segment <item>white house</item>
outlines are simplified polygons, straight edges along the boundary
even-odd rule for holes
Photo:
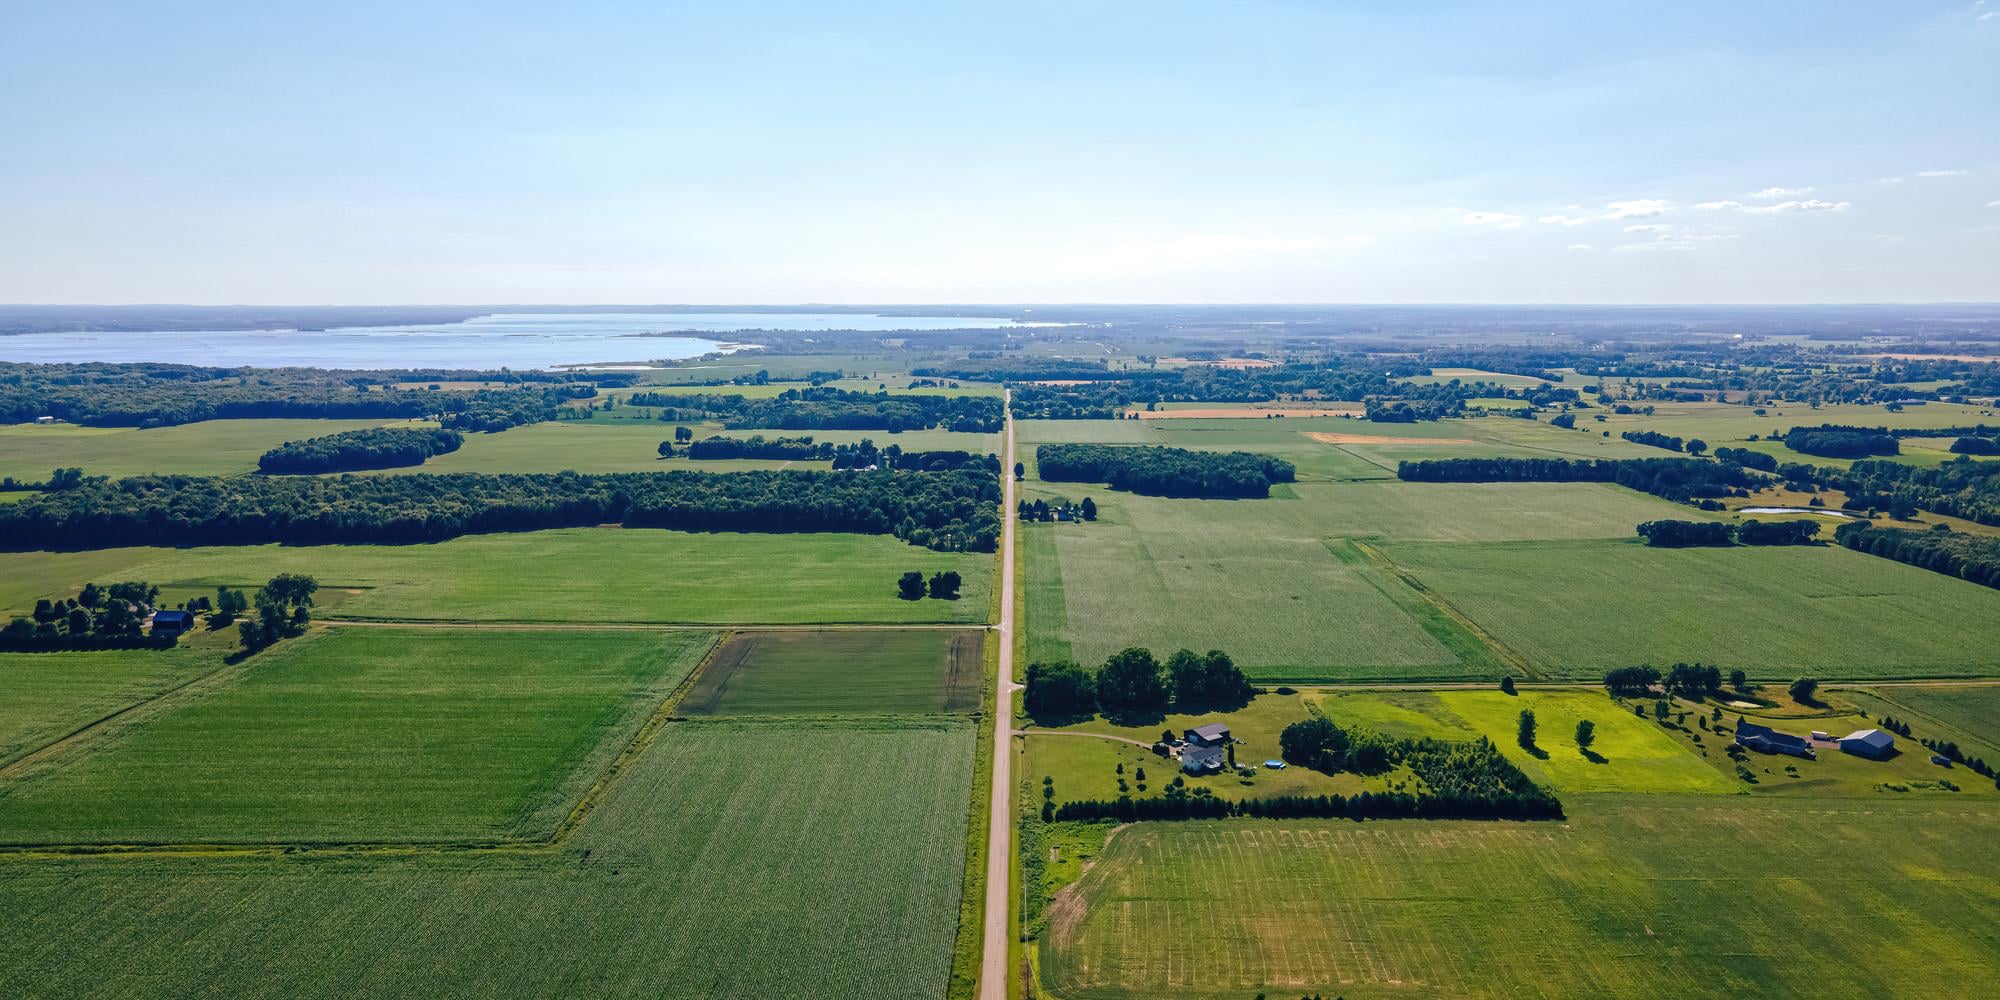
[[[1220,772],[1226,765],[1227,749],[1233,741],[1229,727],[1219,722],[1185,730],[1180,760],[1183,771],[1198,774]]]

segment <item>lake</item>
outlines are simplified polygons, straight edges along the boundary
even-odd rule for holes
[[[850,329],[888,331],[1023,327],[1031,325],[994,317],[901,316],[843,313],[530,313],[488,315],[457,323],[299,331],[54,332],[0,336],[0,360],[22,362],[154,362],[209,366],[298,367],[358,369],[392,368],[537,369],[576,364],[625,364],[696,357],[720,349],[719,335],[757,329],[795,331]]]

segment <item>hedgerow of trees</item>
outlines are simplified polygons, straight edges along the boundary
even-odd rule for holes
[[[1723,522],[1694,522],[1679,520],[1658,520],[1641,523],[1636,528],[1637,534],[1646,540],[1649,546],[1662,547],[1726,546],[1738,543],[1754,546],[1812,544],[1821,530],[1820,522],[1802,519],[1776,522],[1763,522],[1751,518],[1738,526]]]
[[[1879,527],[1860,520],[1840,525],[1834,536],[1836,543],[1851,549],[1895,560],[1991,587],[2000,587],[2000,538],[1977,536],[1960,532]]]
[[[1267,497],[1271,483],[1294,481],[1295,471],[1291,463],[1263,455],[1241,452],[1207,452],[1155,446],[1117,446],[1086,444],[1050,444],[1037,447],[1039,474],[1044,481],[1083,482],[1104,482],[1116,489],[1157,496],[1254,498]]]
[[[663,420],[717,420],[727,428],[822,429],[879,430],[891,432],[937,428],[965,432],[991,433],[1000,430],[1004,423],[1003,401],[993,396],[870,393],[827,387],[788,389],[773,398],[753,398],[731,393],[700,393],[636,392],[626,398],[627,405],[658,408]]]
[[[1145,717],[1162,715],[1170,708],[1187,714],[1232,710],[1246,704],[1254,693],[1246,677],[1227,654],[1216,649],[1201,655],[1185,649],[1177,650],[1163,665],[1149,650],[1133,647],[1112,655],[1095,672],[1071,661],[1035,662],[1029,665],[1023,700],[1025,710],[1037,719],[1061,719],[1087,716],[1100,711],[1110,717]]]
[[[1823,457],[1848,458],[1899,454],[1900,446],[1896,437],[1883,428],[1867,428],[1828,424],[1815,427],[1794,427],[1781,438],[1785,445],[1795,451]]]
[[[1497,457],[1407,461],[1398,465],[1398,478],[1408,481],[1439,482],[1610,482],[1679,502],[1741,494],[1764,484],[1764,478],[1735,463],[1687,458],[1609,459],[1506,458]]]
[[[303,474],[418,466],[433,456],[457,450],[463,444],[463,434],[457,430],[414,428],[373,428],[349,431],[285,443],[259,457],[259,471],[268,474]]]
[[[466,534],[622,523],[628,527],[705,531],[890,533],[912,544],[945,551],[992,551],[1000,534],[1000,483],[991,468],[931,473],[887,470],[853,472],[777,471],[519,475],[480,474],[301,477],[234,477],[153,476],[98,482],[0,505],[0,549],[101,548],[125,545],[347,544],[434,542]]]
[[[173,646],[178,636],[148,637],[143,632],[144,621],[158,599],[159,588],[143,581],[126,581],[102,587],[88,582],[75,597],[57,600],[39,599],[30,617],[16,617],[0,630],[0,650],[37,652],[151,647],[162,648]]]

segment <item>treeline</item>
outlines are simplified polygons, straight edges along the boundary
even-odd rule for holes
[[[1781,439],[1788,448],[1799,452],[1823,457],[1846,458],[1860,458],[1879,455],[1894,455],[1900,452],[1899,439],[1884,428],[1867,428],[1829,424],[1824,424],[1817,427],[1796,427],[1787,431]]]
[[[1698,456],[1707,450],[1707,443],[1699,438],[1685,440],[1681,437],[1662,434],[1656,431],[1623,431],[1620,436],[1625,440],[1640,444],[1675,452],[1685,452]]]
[[[1846,470],[1789,465],[1779,471],[1788,479],[1817,483],[1847,493],[1849,507],[1882,509],[1903,518],[1920,509],[1991,525],[2000,525],[2000,462],[1985,462],[1962,458],[1927,467],[1881,460],[1859,460]]]
[[[487,430],[552,417],[554,408],[567,400],[595,396],[599,385],[628,385],[637,377],[629,373],[593,373],[587,377],[565,373],[419,370],[354,370],[219,368],[158,364],[0,364],[0,423],[22,423],[44,416],[88,426],[156,427],[217,419],[262,418],[434,418],[464,430]],[[502,382],[505,388],[453,392],[428,386],[453,381]],[[416,383],[425,387],[403,389],[396,386]]]
[[[1666,692],[1697,700],[1721,694],[1723,679],[1719,666],[1676,662],[1663,679],[1660,672],[1649,665],[1615,668],[1606,672],[1602,683],[1613,696],[1642,697],[1650,695],[1654,686],[1663,684]],[[1740,690],[1747,682],[1744,671],[1732,671],[1731,680]]]
[[[1884,557],[1991,587],[2000,587],[2000,539],[1949,531],[1876,527],[1868,522],[1856,521],[1841,525],[1835,532],[1834,541],[1850,549]]]
[[[1040,478],[1046,481],[1075,482],[1104,482],[1119,490],[1158,496],[1248,498],[1268,497],[1271,483],[1294,481],[1295,471],[1291,463],[1263,455],[1241,452],[1207,452],[1156,446],[1117,446],[1086,444],[1055,444],[1038,446],[1037,457]]]
[[[1030,716],[1043,721],[1086,717],[1100,711],[1111,717],[1163,715],[1170,707],[1189,714],[1238,708],[1250,700],[1253,691],[1246,677],[1226,653],[1214,649],[1203,655],[1181,648],[1161,664],[1148,649],[1132,647],[1110,656],[1095,672],[1072,661],[1033,662],[1027,670],[1022,706]]]
[[[1821,530],[1820,522],[1804,519],[1775,522],[1762,522],[1751,518],[1739,526],[1723,522],[1695,522],[1679,520],[1656,520],[1638,524],[1636,532],[1649,546],[1670,547],[1726,546],[1738,543],[1751,546],[1812,544]]]
[[[1713,456],[1720,460],[1732,462],[1756,470],[1776,473],[1779,468],[1778,459],[1772,455],[1747,449],[1727,447],[1715,448]]]
[[[1407,461],[1398,464],[1399,479],[1422,482],[1601,482],[1614,483],[1679,502],[1734,495],[1762,485],[1761,479],[1734,462],[1717,462],[1686,458],[1626,459],[1501,458],[1497,457]]]
[[[0,547],[16,549],[90,549],[129,545],[342,544],[433,542],[467,534],[606,524],[699,531],[776,532],[844,532],[894,535],[913,544],[945,551],[993,551],[999,535],[1000,484],[993,472],[970,468],[938,473],[882,470],[861,472],[779,471],[518,475],[479,474],[306,477],[217,477],[155,476],[96,482],[0,505]]]
[[[144,622],[159,594],[159,587],[142,581],[126,581],[104,587],[88,582],[75,597],[57,600],[39,599],[30,617],[14,617],[0,632],[0,651],[39,652],[136,648],[167,648],[177,644],[177,635],[149,637],[143,633]]]
[[[967,467],[983,468],[997,475],[1000,466],[996,456],[975,454],[961,450],[907,451],[895,444],[880,449],[868,438],[856,443],[816,442],[811,436],[765,438],[761,434],[745,438],[714,436],[695,441],[687,446],[688,457],[700,460],[723,459],[751,459],[805,461],[831,461],[835,469],[889,468],[922,471],[943,471]]]
[[[430,457],[455,451],[463,444],[463,434],[457,430],[418,428],[373,428],[349,431],[282,444],[259,457],[259,471],[268,474],[301,474],[390,468],[422,465]]]
[[[627,405],[662,409],[662,420],[716,420],[731,428],[884,430],[890,432],[938,428],[963,432],[989,433],[999,431],[1005,422],[1003,402],[994,396],[871,393],[827,387],[789,389],[772,398],[753,398],[731,393],[693,393],[637,392],[625,399]]]

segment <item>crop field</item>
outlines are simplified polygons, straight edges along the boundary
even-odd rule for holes
[[[155,701],[158,711],[126,717],[0,787],[0,843],[127,843],[393,841],[503,839],[546,834],[644,718],[693,668],[714,638],[703,632],[481,632],[457,629],[401,630],[349,628],[288,641],[240,664],[229,682],[188,696]]]
[[[1625,430],[1646,430],[1684,438],[1699,437],[1712,447],[1740,447],[1775,455],[1782,461],[1842,467],[1852,464],[1852,460],[1807,455],[1791,450],[1773,439],[1793,427],[1828,423],[1870,427],[1907,428],[1939,428],[2000,422],[1992,408],[1967,404],[1931,403],[1890,412],[1884,405],[1844,404],[1812,408],[1797,403],[1756,407],[1719,403],[1633,403],[1629,405],[1652,405],[1654,415],[1607,413],[1605,424],[1595,425],[1612,431],[1613,439]],[[1903,454],[1894,460],[1930,465],[1954,457],[1947,452],[1952,438],[1912,439],[1902,440]],[[1747,439],[1754,434],[1765,440],[1752,442]],[[1761,417],[1754,412],[1759,408],[1767,411]]]
[[[988,616],[992,555],[938,552],[911,546],[892,537],[851,534],[709,534],[650,529],[590,528],[469,536],[429,545],[247,546],[112,549],[76,553],[0,552],[0,612],[23,613],[40,597],[72,596],[85,581],[150,580],[172,597],[212,592],[217,585],[254,589],[279,571],[310,574],[320,581],[323,615],[402,621],[446,620],[563,623],[823,624],[862,621],[894,623],[983,623]],[[965,580],[960,601],[898,599],[897,578],[906,570],[935,571],[957,570]]]
[[[1463,740],[1486,736],[1532,779],[1559,792],[1609,792],[1734,793],[1742,785],[1722,775],[1683,741],[1675,739],[1649,718],[1641,719],[1601,691],[1523,689],[1513,697],[1497,691],[1357,692],[1322,695],[1319,703],[1330,719],[1399,736]],[[1537,753],[1520,748],[1516,739],[1518,714],[1532,709],[1538,722]],[[1587,718],[1595,724],[1595,741],[1588,756],[1575,743],[1576,723]],[[1713,751],[1719,755],[1727,741],[1711,736]]]
[[[1745,670],[1753,677],[1788,679],[1803,673],[1822,678],[1977,675],[1992,669],[1990,643],[1965,623],[2000,620],[2000,592],[1925,570],[1833,547],[1692,549],[1657,549],[1628,540],[1438,544],[1396,542],[1380,546],[1390,560],[1539,668],[1553,675],[1592,679],[1611,666],[1699,661]]]
[[[1867,707],[1874,708],[1877,701],[1886,706],[1887,712],[1916,724],[1918,736],[1929,735],[1968,744],[1967,738],[1978,741],[1991,751],[1985,757],[1990,761],[2000,760],[2000,686],[1980,685],[1959,687],[1881,687],[1861,693],[1872,698]],[[1940,732],[1926,733],[1927,723],[1935,723]],[[1968,752],[1978,755],[1983,752],[1967,745]]]
[[[676,470],[721,471],[786,468],[830,468],[832,463],[733,459],[696,461],[682,455],[662,460],[656,452],[661,441],[671,439],[676,425],[651,421],[620,422],[571,420],[531,424],[492,434],[469,434],[460,450],[432,458],[419,469],[388,470],[394,472],[552,473],[569,470],[583,473],[652,472]],[[931,431],[880,432],[838,431],[723,430],[712,424],[688,424],[699,439],[711,436],[811,436],[817,441],[844,443],[870,439],[883,448],[895,443],[907,450],[963,450],[981,453],[998,452],[998,435]]]
[[[1589,795],[1574,803],[1564,823],[1235,821],[1138,824],[1117,832],[1089,871],[1054,905],[1040,951],[1043,984],[1064,998],[1295,996],[1311,992],[1354,998],[1424,996],[1491,997],[1639,996],[1678,993],[1796,997],[1891,995],[1981,996],[2000,992],[2000,954],[1988,929],[2000,925],[2000,854],[1983,848],[1997,812],[1991,804],[1936,800],[1825,802],[1733,796]],[[1802,840],[1810,843],[1810,864],[1801,863]]]
[[[197,475],[233,475],[254,472],[259,455],[287,441],[379,426],[429,426],[423,422],[374,419],[272,419],[210,420],[152,429],[92,427],[72,425],[0,425],[0,475],[27,481],[42,481],[57,467],[82,467],[87,474],[117,478],[157,473]]]
[[[669,725],[560,849],[406,855],[0,859],[0,913],[9,914],[10,933],[0,936],[0,993],[11,995],[344,997],[358,995],[546,996],[672,995],[740,998],[939,997],[949,974],[960,892],[975,731],[970,721],[941,719],[920,725],[685,723]]]
[[[0,653],[0,763],[4,763],[105,717],[223,666],[220,652],[183,648],[168,650],[127,650],[76,652],[59,655],[14,653]]]
[[[982,698],[984,632],[977,630],[870,630],[834,631],[773,631],[736,633],[727,639],[684,699],[679,710],[692,716],[817,716],[961,713],[977,709]]]
[[[1568,385],[1579,376],[1556,373],[1560,376],[1553,384],[1544,379],[1526,375],[1496,372],[1467,368],[1433,367],[1430,375],[1409,377],[1403,381],[1418,385],[1430,385],[1457,381],[1463,383],[1485,382],[1511,388],[1531,388],[1547,384]]]
[[[1631,491],[1595,484],[1429,484],[1389,483],[1294,484],[1290,497],[1243,501],[1164,499],[1061,484],[1030,484],[1029,495],[1091,496],[1100,507],[1099,521],[1085,524],[1027,524],[1022,530],[1029,659],[1073,658],[1092,665],[1124,646],[1148,645],[1163,653],[1178,647],[1227,650],[1255,678],[1267,680],[1492,677],[1498,672],[1487,650],[1395,573],[1373,564],[1341,539],[1465,541],[1628,537],[1635,523],[1688,510]]]

